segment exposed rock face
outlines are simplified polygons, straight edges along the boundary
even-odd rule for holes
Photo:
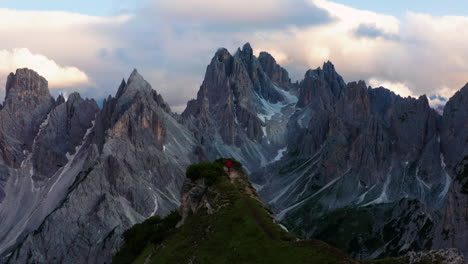
[[[217,206],[211,201],[215,200],[217,203],[224,201],[219,199],[220,193],[215,189],[205,184],[205,181],[202,177],[194,182],[188,178],[186,178],[181,191],[181,205],[179,208],[179,212],[182,217],[181,221],[178,224],[178,226],[183,225],[188,216],[196,213],[202,209],[206,210],[208,214],[212,214],[221,208],[227,206],[227,204],[223,203]],[[230,182],[236,186],[238,190],[259,201],[259,199],[255,189],[253,188],[248,180],[248,175],[240,168],[233,168],[229,169],[224,167],[225,174],[221,177],[228,177]]]
[[[86,116],[88,112],[80,108],[81,113],[69,115],[71,123],[67,123],[66,114],[62,115],[60,109],[64,100],[59,98],[58,105],[51,97],[47,87],[47,81],[31,70],[21,69],[14,74],[10,74],[6,87],[7,91],[4,106],[0,112],[1,132],[3,136],[2,147],[4,162],[1,158],[0,201],[0,252],[4,252],[19,242],[25,235],[38,227],[40,223],[60,202],[64,198],[66,191],[66,186],[78,172],[74,169],[78,164],[74,164],[74,158],[67,156],[67,150],[76,150],[84,135],[91,118]],[[73,120],[77,115],[89,121],[83,127],[77,128]],[[67,138],[63,138],[64,131],[72,131],[78,131]],[[54,118],[49,118],[52,114]],[[67,160],[63,161],[64,156]]]
[[[45,80],[32,71],[20,70],[7,81],[7,99],[0,113],[0,255],[9,254],[9,263],[107,263],[120,244],[122,231],[154,214],[164,215],[182,204],[186,214],[202,206],[207,189],[201,182],[183,184],[186,167],[191,163],[223,157],[233,157],[242,162],[251,175],[251,179],[262,200],[270,206],[276,217],[292,231],[307,237],[321,238],[359,258],[403,255],[411,251],[456,247],[467,255],[468,195],[463,193],[467,180],[461,176],[467,162],[468,142],[467,86],[448,101],[443,118],[429,107],[427,97],[403,98],[384,88],[369,88],[363,81],[346,84],[331,62],[325,62],[322,68],[307,71],[302,82],[291,84],[287,71],[280,67],[271,55],[262,52],[257,59],[248,43],[232,55],[225,49],[218,50],[207,68],[206,75],[195,100],[188,102],[187,108],[181,116],[173,113],[160,95],[135,70],[127,81],[123,80],[114,97],[109,96],[99,111],[95,102],[73,94],[66,100],[61,96],[54,102],[47,89]]]
[[[65,190],[65,196],[60,199],[60,204],[41,222],[40,226],[22,240],[20,245],[8,260],[12,263],[22,263],[30,261],[41,263],[107,263],[120,244],[122,231],[154,214],[164,215],[180,205],[180,194],[185,168],[192,162],[198,160],[194,154],[195,140],[189,131],[176,121],[161,98],[135,70],[127,82],[122,85],[117,97],[111,97],[104,103],[103,108],[98,114],[93,126],[84,137],[82,145],[64,167],[76,172],[70,182],[57,184],[54,191]],[[69,104],[78,106],[69,99],[67,103],[59,105],[54,111]],[[87,105],[86,101],[82,101],[83,107]]]
[[[8,165],[14,167],[18,168],[25,157],[24,151],[30,152],[35,137],[41,124],[54,104],[54,100],[49,93],[47,81],[32,70],[26,69],[18,69],[15,74],[11,73],[8,77],[6,85],[6,95],[4,104],[0,112],[0,148],[4,162]]]
[[[422,263],[430,263],[453,264],[464,264],[464,258],[460,251],[456,249],[447,249],[443,250],[432,250],[428,252],[408,252],[405,256],[408,260],[409,264]]]
[[[189,102],[182,116],[192,128],[209,159],[213,159],[222,156],[231,156],[237,158],[249,169],[253,169],[272,160],[277,154],[277,149],[282,148],[285,141],[285,127],[279,123],[286,123],[294,104],[297,100],[295,96],[285,91],[288,87],[279,86],[285,84],[289,86],[289,80],[284,82],[285,74],[273,60],[269,60],[266,54],[262,55],[263,63],[253,55],[252,47],[247,43],[232,56],[226,49],[219,49],[209,65],[202,85],[197,95],[197,99]],[[264,71],[263,66],[268,67],[268,73]]]
[[[452,188],[450,189],[447,204],[443,213],[442,225],[438,226],[436,233],[440,234],[435,239],[444,247],[456,247],[462,250],[466,257],[468,254],[468,236],[465,234],[468,229],[468,169],[468,84],[461,89],[446,104],[441,124],[441,147],[446,167],[447,174],[453,182]]]
[[[60,168],[64,166],[68,161],[70,156],[76,154],[76,148],[83,142],[81,142],[87,130],[93,126],[93,121],[99,109],[96,103],[93,99],[89,99],[83,100],[78,93],[72,93],[65,102],[63,96],[57,99],[57,105],[49,114],[47,118],[41,126],[41,131],[38,135],[35,142],[33,152],[34,180],[42,180],[50,177]]]
[[[439,139],[445,136],[438,131],[438,114],[430,108],[426,97],[415,98],[402,98],[382,88],[374,89],[367,88],[364,82],[345,84],[330,63],[326,63],[323,70],[308,71],[301,85],[298,108],[289,123],[289,140],[287,153],[282,160],[264,169],[263,173],[254,175],[252,180],[261,185],[260,197],[272,207],[278,219],[283,220],[290,230],[307,237],[318,237],[342,248],[358,257],[363,258],[402,254],[409,250],[419,250],[455,246],[463,250],[466,235],[462,235],[448,243],[439,241],[442,231],[440,227],[444,221],[440,216],[452,199],[450,190],[457,190],[452,184],[453,174],[445,165],[444,156]],[[416,202],[417,206],[413,210],[422,210],[414,226],[395,222],[406,214],[409,206],[395,206],[404,200]],[[358,216],[375,220],[356,234],[352,224]],[[330,235],[327,230],[344,230],[344,235],[353,233],[359,240],[348,240]],[[461,146],[457,155],[458,161],[463,158],[462,152],[467,150],[465,138],[457,141]],[[466,221],[462,220],[456,225],[457,234],[463,233]],[[386,231],[400,227],[398,235],[387,236]],[[468,118],[461,111],[456,122]],[[459,133],[463,131],[458,124],[453,133]],[[333,222],[339,216],[342,222]],[[462,211],[461,206],[454,206]]]
[[[269,53],[265,52],[261,52],[258,59],[263,69],[269,78],[275,83],[279,86],[287,89],[289,88],[291,84],[288,72],[286,70],[276,63],[276,60]]]
[[[445,106],[442,120],[441,137],[441,145],[447,167],[452,169],[461,162],[468,153],[467,141],[468,137],[468,83],[450,99]]]
[[[206,186],[202,178],[195,183],[188,178],[186,178],[184,182],[183,187],[181,191],[182,195],[181,200],[181,205],[179,209],[180,214],[182,217],[181,221],[179,225],[183,224],[188,216],[192,214],[197,212],[202,208],[208,208],[212,209],[207,200],[206,192],[208,191],[208,186]]]

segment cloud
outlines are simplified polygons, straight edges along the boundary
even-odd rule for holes
[[[18,49],[15,49],[11,51],[7,50],[0,50],[0,61],[2,62],[0,65],[0,75],[5,76],[19,68],[28,68],[33,69],[48,80],[50,88],[58,88],[75,87],[81,85],[85,85],[89,84],[89,79],[85,72],[75,67],[65,66],[61,66],[52,60],[43,55],[37,54],[33,54],[26,48],[22,48]]]
[[[386,80],[381,80],[373,78],[370,78],[368,82],[370,86],[376,88],[380,87],[384,87],[393,91],[394,93],[399,95],[403,97],[415,97],[415,96],[408,86],[404,83],[400,82],[394,82]]]
[[[141,73],[157,92],[162,94],[165,101],[171,106],[171,110],[181,113],[185,108],[188,100],[195,98],[193,92],[198,90],[203,79],[203,75],[190,74],[186,74],[182,76],[178,76],[177,72],[173,72],[162,69],[153,69],[151,70],[143,70]]]
[[[293,80],[302,79],[308,68],[315,68],[330,59],[346,81],[369,80],[373,86],[385,86],[404,96],[428,94],[449,98],[468,81],[468,17],[438,16],[409,12],[397,17],[352,7],[326,0],[236,0],[217,1],[213,0],[151,0],[149,5],[140,4],[140,8],[127,15],[101,17],[62,12],[19,11],[0,9],[0,50],[12,52],[18,48],[25,47],[34,54],[40,54],[59,65],[69,65],[86,74],[89,83],[79,87],[85,96],[102,98],[114,93],[123,77],[127,77],[133,68],[137,68],[159,93],[175,108],[182,109],[188,99],[195,97],[203,78],[206,67],[217,49],[222,46],[233,52],[246,42],[250,42],[256,53],[263,50],[270,52],[290,73]]]
[[[102,59],[97,55],[100,49],[105,48],[111,51],[117,50],[126,45],[127,41],[119,37],[114,31],[128,23],[132,20],[132,15],[122,15],[105,17],[91,16],[68,12],[52,11],[23,11],[7,9],[0,9],[0,48],[2,56],[0,79],[5,79],[7,73],[14,71],[16,67],[28,67],[39,72],[47,78],[51,87],[56,88],[53,93],[65,92],[69,93],[75,90],[86,92],[88,97],[103,97],[110,92],[114,93],[114,84],[118,86],[118,80],[128,72],[131,66],[115,58]]]
[[[334,20],[328,23],[303,27],[292,27],[270,31],[258,31],[249,38],[254,47],[257,45],[265,49],[274,50],[281,54],[286,54],[285,68],[291,71],[293,78],[302,79],[306,68],[315,68],[328,59],[334,63],[338,71],[348,81],[373,79],[377,83],[389,86],[399,93],[405,95],[419,96],[423,94],[438,94],[448,98],[468,81],[468,51],[465,44],[468,40],[468,17],[456,17],[450,16],[438,17],[410,12],[406,13],[402,20],[392,16],[354,8],[324,0],[311,0],[314,5],[327,11]]]
[[[325,0],[292,1],[248,1],[174,0],[160,0],[149,9],[136,14],[126,32],[128,39],[136,40],[123,50],[128,62],[138,64],[139,69],[148,69],[150,83],[166,97],[171,97],[170,103],[182,108],[186,99],[194,97],[203,78],[204,70],[217,48],[226,46],[232,53],[245,42],[250,42],[256,53],[264,50],[270,52],[290,73],[293,79],[302,79],[308,68],[315,68],[330,59],[347,81],[368,80],[375,86],[385,86],[404,96],[418,96],[424,94],[438,94],[448,98],[466,82],[468,56],[463,44],[468,41],[466,18],[436,17],[414,13],[405,13],[403,19],[388,15],[359,9]],[[306,17],[310,19],[304,24],[293,17]],[[157,72],[164,72],[164,78],[157,77]],[[462,32],[462,38],[457,40],[458,32]],[[181,91],[178,95],[173,94],[174,89]],[[185,81],[174,81],[173,77]],[[177,96],[184,99],[176,100]]]
[[[313,24],[328,21],[329,17],[326,11],[317,8],[313,5],[305,0],[258,0],[254,1],[246,0],[225,0],[221,1],[205,0],[156,0],[153,8],[166,18],[179,21],[188,21],[194,23],[206,23],[214,25],[223,25],[225,31],[228,24],[235,24],[235,28],[239,28],[239,26],[257,26],[262,25],[270,27],[275,26],[282,26],[290,24],[300,25]]]
[[[356,36],[372,38],[378,38],[380,37],[389,40],[397,40],[399,39],[397,35],[393,34],[384,33],[384,32],[377,28],[375,24],[361,24],[355,29],[354,33]]]
[[[106,17],[92,16],[75,13],[59,11],[28,11],[0,8],[0,31],[5,32],[5,31],[28,30],[32,28],[40,29],[46,29],[47,31],[56,30],[70,29],[70,27],[97,25],[109,25],[126,23],[131,17],[131,15],[121,15],[113,17]]]

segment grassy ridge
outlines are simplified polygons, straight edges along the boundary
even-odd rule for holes
[[[241,169],[235,168],[236,179],[232,180],[226,175],[222,175],[213,182],[206,195],[213,208],[217,208],[213,214],[208,214],[207,210],[203,209],[188,217],[185,223],[180,228],[171,228],[165,231],[167,235],[161,242],[147,239],[138,256],[124,259],[128,262],[117,262],[117,257],[124,256],[119,252],[114,259],[114,263],[169,263],[201,263],[205,264],[266,263],[319,263],[324,264],[347,263],[357,263],[338,250],[322,242],[314,240],[300,240],[295,236],[285,231],[281,227],[274,223],[269,213],[257,199],[244,191],[246,187],[250,187],[246,176]],[[209,164],[204,164],[203,167],[210,168]]]

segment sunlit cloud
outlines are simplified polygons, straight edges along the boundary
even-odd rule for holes
[[[415,96],[408,86],[404,83],[400,82],[394,82],[386,80],[381,80],[373,78],[372,78],[368,80],[369,85],[374,88],[383,87],[384,87],[392,91],[396,94],[401,96],[402,97],[413,97]]]
[[[261,0],[257,1],[237,0],[216,1],[212,0],[155,0],[128,15],[101,17],[65,12],[19,11],[0,8],[0,50],[13,54],[15,49],[25,47],[34,55],[43,56],[57,65],[54,72],[69,80],[75,80],[75,84],[87,86],[86,95],[101,98],[114,93],[122,77],[126,77],[135,66],[153,86],[174,108],[182,109],[186,101],[195,97],[203,78],[206,67],[214,53],[220,47],[225,47],[233,53],[246,42],[250,42],[256,54],[263,50],[271,53],[282,66],[288,70],[293,81],[302,79],[307,69],[320,67],[324,61],[330,60],[346,81],[365,80],[373,86],[384,86],[403,96],[437,95],[448,99],[468,81],[468,16],[434,16],[411,11],[398,17],[360,9],[326,0]],[[51,83],[60,83],[52,73],[45,73]],[[438,97],[433,100],[435,104],[444,104]]]
[[[235,23],[243,25],[248,24],[252,25],[267,24],[279,26],[279,23],[288,24],[306,24],[328,19],[328,15],[305,0],[258,0],[254,1],[246,0],[225,0],[221,1],[205,0],[157,0],[154,5],[157,10],[168,19],[173,19],[181,21],[190,21],[194,23],[201,23],[205,22],[218,24]]]
[[[72,87],[80,85],[85,85],[89,83],[89,79],[86,73],[75,67],[67,66],[61,66],[52,60],[43,55],[31,53],[28,49],[24,48],[16,49],[11,51],[5,50],[0,50],[0,72],[1,76],[6,76],[9,72],[13,72],[19,68],[28,68],[33,69],[48,80],[50,88],[61,88]]]
[[[38,29],[55,30],[68,29],[72,26],[101,25],[106,24],[110,25],[115,24],[122,24],[127,22],[131,19],[132,15],[123,15],[112,17],[106,17],[92,16],[75,13],[59,11],[29,11],[8,9],[0,8],[0,31],[28,30],[32,27]]]

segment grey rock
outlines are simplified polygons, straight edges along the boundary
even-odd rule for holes
[[[180,206],[180,192],[185,174],[185,168],[196,159],[194,152],[196,141],[189,131],[173,118],[162,102],[144,79],[135,70],[117,97],[109,97],[96,118],[95,126],[91,129],[82,146],[75,156],[75,163],[80,162],[81,166],[71,185],[65,186],[66,194],[62,201],[42,222],[36,231],[28,234],[10,256],[9,263],[23,263],[29,261],[40,263],[104,263],[109,261],[122,242],[121,234],[128,228],[152,215],[165,215]]]
[[[410,264],[425,262],[431,263],[452,264],[464,264],[464,257],[462,253],[457,249],[451,248],[453,249],[433,250],[426,252],[408,252],[405,256],[408,260]]]
[[[286,70],[276,63],[276,60],[269,53],[265,52],[260,52],[258,59],[262,67],[262,68],[270,79],[274,82],[280,87],[282,87],[286,89],[290,89],[291,83],[288,72]]]
[[[99,109],[96,103],[93,99],[89,99],[83,100],[78,93],[71,93],[66,102],[57,105],[49,114],[47,119],[43,125],[41,132],[36,138],[33,148],[33,152],[34,180],[40,180],[51,177],[56,171],[67,163],[69,159],[68,157],[76,153],[76,149],[80,144],[87,130],[93,125],[93,121]],[[58,103],[62,101],[59,96],[57,100]]]
[[[18,69],[15,74],[11,73],[8,77],[6,85],[6,92],[5,101],[0,112],[0,149],[4,162],[9,166],[18,168],[25,157],[24,151],[31,152],[32,144],[41,124],[54,104],[54,100],[49,93],[47,81],[32,70],[26,69]]]
[[[0,123],[12,124],[10,114],[16,115],[21,122],[15,130],[0,129],[0,256],[8,255],[9,263],[108,263],[121,243],[124,230],[152,215],[164,215],[181,206],[183,215],[207,205],[203,202],[207,189],[202,182],[183,182],[186,168],[190,163],[230,156],[242,162],[261,198],[272,210],[276,218],[296,233],[325,240],[358,258],[372,258],[386,256],[402,256],[409,252],[456,247],[467,255],[467,216],[468,196],[462,193],[464,181],[459,179],[460,169],[464,167],[467,153],[467,90],[466,86],[450,99],[442,116],[429,107],[427,97],[403,98],[384,88],[368,88],[363,81],[346,84],[331,62],[326,62],[321,68],[307,71],[302,81],[291,84],[286,70],[280,67],[271,55],[262,52],[257,59],[248,43],[232,55],[225,49],[219,49],[211,61],[196,99],[189,101],[183,115],[174,114],[162,97],[134,70],[127,81],[123,80],[115,96],[106,98],[100,111],[93,102],[73,95],[66,102],[60,95],[55,102],[44,89],[45,81],[31,73],[17,74],[35,81],[9,81],[8,98],[0,111]],[[22,100],[28,103],[26,110],[20,107]]]

